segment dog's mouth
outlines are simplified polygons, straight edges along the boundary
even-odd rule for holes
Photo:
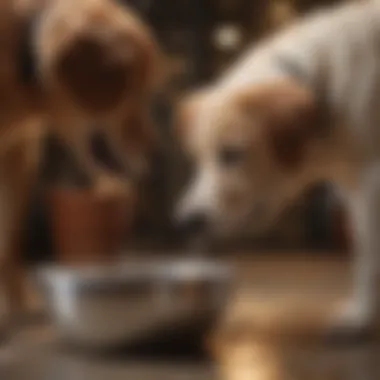
[[[133,74],[134,61],[128,60],[116,51],[108,46],[102,44],[94,39],[85,38],[74,42],[76,43],[65,50],[57,61],[55,71],[60,84],[68,91],[76,103],[83,108],[91,112],[106,112],[114,107],[122,101],[129,87]]]

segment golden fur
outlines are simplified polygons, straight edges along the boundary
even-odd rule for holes
[[[0,125],[0,234],[1,245],[0,278],[3,284],[8,302],[13,308],[23,303],[19,261],[20,228],[29,194],[30,185],[34,180],[39,158],[41,136],[48,127],[67,143],[78,162],[89,175],[95,185],[100,184],[104,170],[94,160],[89,149],[89,137],[95,126],[103,132],[114,152],[122,162],[126,170],[130,168],[139,174],[145,157],[149,131],[148,123],[144,121],[147,117],[149,96],[155,83],[158,53],[156,45],[149,31],[130,9],[110,0],[3,0],[0,4]],[[34,60],[35,76],[33,83],[26,83],[20,79],[19,49],[26,41],[29,45]],[[119,137],[133,134],[133,153],[124,154],[125,142]],[[29,22],[32,26],[26,35],[25,29]],[[134,117],[135,123],[127,122]]]

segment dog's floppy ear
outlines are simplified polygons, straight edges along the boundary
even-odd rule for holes
[[[244,107],[246,112],[254,116],[256,122],[259,123],[264,141],[268,146],[275,158],[282,167],[289,168],[295,168],[302,160],[308,143],[314,132],[317,121],[317,109],[314,97],[311,91],[295,82],[289,80],[281,82],[279,81],[259,87],[254,88],[244,92],[240,97],[239,101],[240,105]]]

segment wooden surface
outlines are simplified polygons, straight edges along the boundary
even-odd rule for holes
[[[311,339],[318,338],[323,332],[334,311],[341,306],[349,294],[350,281],[348,260],[342,259],[319,259],[312,256],[287,258],[285,254],[282,258],[265,258],[264,254],[262,259],[241,261],[238,265],[238,283],[231,297],[230,304],[222,321],[222,331],[249,334],[267,339],[281,339],[288,337],[293,340],[294,338]]]
[[[234,261],[239,269],[238,283],[226,311],[207,343],[214,357],[216,366],[200,363],[180,363],[174,359],[167,363],[135,362],[127,357],[110,359],[77,355],[73,352],[63,351],[56,344],[53,330],[47,326],[20,333],[9,346],[0,347],[0,379],[21,380],[54,380],[59,372],[61,380],[79,380],[83,379],[104,380],[134,379],[149,380],[210,380],[214,379],[233,380],[380,380],[380,345],[374,344],[351,346],[330,346],[321,342],[321,338],[334,309],[347,297],[349,286],[349,260],[317,259],[313,254],[306,254],[299,257],[287,258],[287,254],[281,254],[282,259],[264,254],[257,260],[239,259]]]
[[[120,355],[116,357],[103,357],[99,355],[90,355],[61,347],[57,342],[55,330],[48,326],[25,329],[13,337],[12,341],[6,345],[0,345],[0,380],[7,380],[211,380],[215,378],[213,368],[203,363],[173,362],[163,362],[151,360],[143,360]]]
[[[349,372],[350,357],[357,361],[358,352],[353,352],[351,347],[347,347],[337,355],[336,348],[329,347],[325,339],[328,324],[334,312],[348,297],[350,284],[349,261],[344,259],[317,259],[314,255],[277,259],[263,256],[258,260],[244,260],[239,263],[240,280],[225,314],[210,341],[210,346],[218,364],[221,378],[228,380],[271,380],[302,379],[307,380],[352,379],[342,374]],[[376,354],[372,348],[359,355],[372,358]],[[329,362],[337,368],[329,370]]]

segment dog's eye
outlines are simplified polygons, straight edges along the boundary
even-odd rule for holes
[[[226,166],[232,166],[240,163],[244,159],[245,155],[245,150],[240,147],[223,147],[218,153],[218,161],[221,165]]]

